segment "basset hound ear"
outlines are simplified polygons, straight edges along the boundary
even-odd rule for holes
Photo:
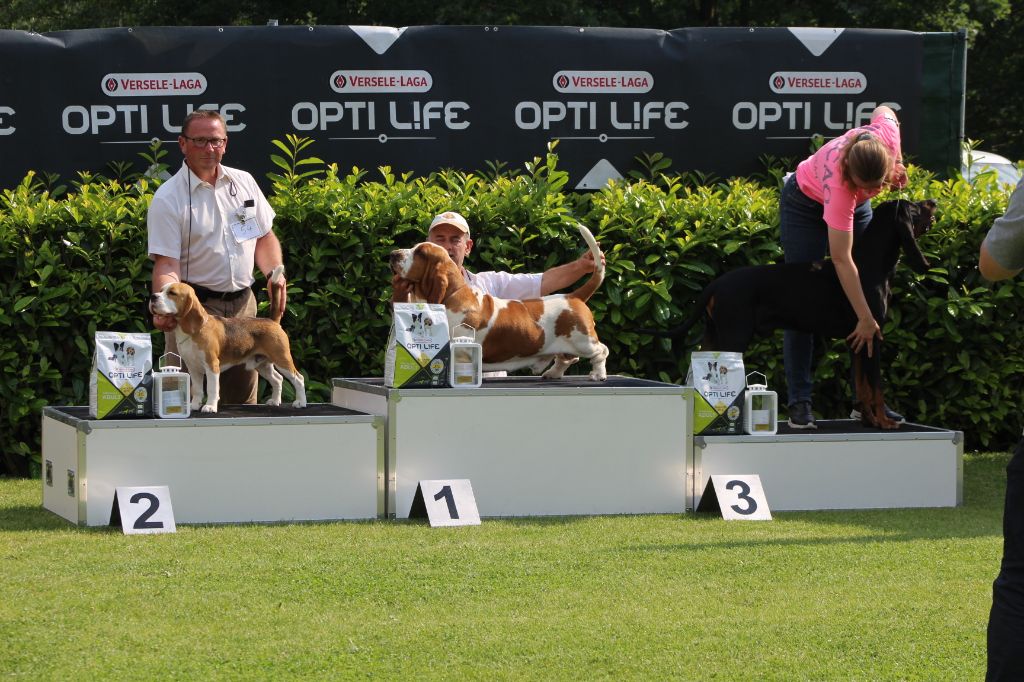
[[[916,273],[923,274],[930,268],[930,264],[918,246],[914,233],[914,219],[921,208],[909,202],[901,202],[895,221],[899,238],[906,260],[907,265]]]
[[[445,298],[448,286],[448,279],[443,262],[435,258],[429,258],[426,269],[419,283],[421,297],[428,303],[442,303]]]

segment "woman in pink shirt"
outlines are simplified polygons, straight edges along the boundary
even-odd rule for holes
[[[780,196],[780,234],[786,262],[810,262],[831,256],[845,294],[858,318],[858,324],[846,338],[855,353],[866,345],[870,355],[874,337],[881,337],[881,330],[870,312],[860,284],[857,268],[852,257],[853,239],[869,224],[872,214],[870,199],[879,194],[886,185],[902,187],[906,184],[906,171],[902,163],[899,123],[893,110],[886,106],[879,106],[873,111],[869,125],[853,129],[830,141],[798,165],[796,172],[787,178]],[[816,428],[811,406],[813,383],[813,335],[787,330],[784,334],[784,354],[790,426],[799,429]],[[887,409],[890,417],[901,423],[903,418]],[[799,298],[800,292],[794,291],[792,296]]]

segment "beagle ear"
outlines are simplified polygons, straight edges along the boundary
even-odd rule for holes
[[[179,307],[177,318],[181,328],[186,334],[193,335],[199,331],[205,321],[207,314],[200,303],[193,290],[191,288],[183,290],[176,303]]]
[[[913,221],[916,207],[907,206],[905,210],[900,211],[896,221],[898,236],[909,267],[918,274],[925,274],[931,266],[921,250],[915,238]]]

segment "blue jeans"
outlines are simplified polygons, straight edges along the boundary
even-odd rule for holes
[[[828,250],[828,228],[823,218],[824,206],[808,197],[800,190],[794,173],[785,183],[780,194],[780,235],[786,263],[816,261],[824,258]],[[783,342],[784,364],[787,387],[787,406],[800,402],[812,402],[813,378],[813,335],[785,329]],[[856,207],[854,213],[854,233],[855,239],[865,229],[872,216],[871,201],[865,201]],[[801,292],[795,291],[792,295],[799,298]],[[808,311],[812,316],[817,311]]]

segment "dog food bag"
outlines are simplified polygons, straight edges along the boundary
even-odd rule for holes
[[[124,333],[109,331],[98,331],[95,335],[95,346],[90,377],[90,396],[89,413],[92,418],[104,419],[153,416],[152,393],[152,337],[146,333]]]
[[[743,434],[743,410],[746,385],[744,366],[742,354],[734,352],[692,352],[687,381],[693,388],[693,434]]]
[[[444,305],[438,304],[416,303],[394,303],[393,308],[393,319],[385,359],[385,386],[394,388],[403,387],[428,387],[433,388],[449,386],[449,366],[451,359],[448,323]]]

